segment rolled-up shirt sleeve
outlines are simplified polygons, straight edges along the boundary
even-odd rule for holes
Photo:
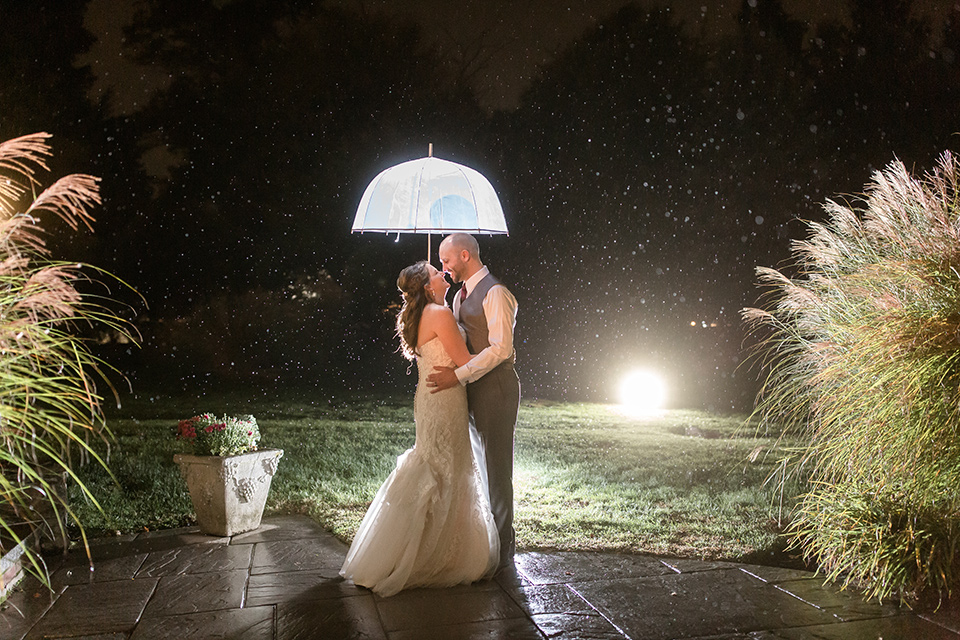
[[[498,284],[489,289],[483,301],[484,314],[487,319],[489,346],[473,357],[469,362],[454,371],[462,384],[473,382],[480,378],[513,355],[514,351],[513,336],[518,305],[516,299],[505,286]]]

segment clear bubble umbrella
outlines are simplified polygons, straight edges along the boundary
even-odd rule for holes
[[[430,234],[462,232],[474,234],[508,234],[503,211],[495,190],[483,175],[469,167],[433,157],[431,144],[429,156],[399,164],[382,171],[367,187],[361,199],[352,228],[352,232],[416,233],[428,235],[427,259],[430,259]]]

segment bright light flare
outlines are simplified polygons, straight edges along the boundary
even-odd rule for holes
[[[633,415],[644,415],[653,413],[663,408],[666,400],[666,385],[660,377],[650,371],[638,370],[632,372],[623,379],[620,386],[620,399],[624,412]]]

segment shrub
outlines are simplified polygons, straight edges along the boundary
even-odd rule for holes
[[[763,333],[760,342],[762,362],[767,372],[756,410],[764,422],[800,432],[804,445],[791,461],[810,478],[809,490],[801,500],[790,536],[810,560],[816,561],[829,578],[862,587],[868,596],[880,599],[896,594],[903,599],[930,588],[950,594],[960,576],[960,355],[960,221],[958,217],[960,164],[948,153],[943,155],[934,171],[917,180],[898,161],[876,174],[856,209],[828,200],[826,223],[809,223],[809,239],[794,244],[795,278],[769,268],[757,269],[762,283],[769,288],[766,309],[744,309],[745,320]]]
[[[165,318],[143,330],[152,352],[168,359],[154,368],[178,372],[180,376],[194,374],[206,377],[211,374],[218,380],[261,384],[282,379],[295,380],[323,369],[331,352],[342,339],[344,327],[343,294],[339,286],[329,274],[322,270],[314,274],[292,275],[286,285],[272,288],[257,286],[241,292],[225,290],[199,300],[173,318]]]
[[[187,443],[192,454],[199,456],[232,456],[255,451],[260,438],[259,428],[255,418],[251,415],[241,416],[224,416],[219,418],[209,412],[178,422],[177,439]]]
[[[109,434],[103,419],[98,382],[111,389],[105,373],[110,368],[93,355],[76,331],[82,325],[105,328],[132,338],[129,325],[108,309],[109,299],[77,289],[97,284],[89,272],[100,278],[109,275],[81,264],[52,261],[45,247],[40,219],[45,212],[59,217],[73,229],[91,225],[90,207],[100,203],[97,178],[85,175],[65,176],[33,198],[36,169],[47,169],[43,159],[51,154],[46,134],[35,134],[0,143],[0,354],[0,535],[16,544],[39,532],[66,541],[65,519],[80,525],[59,485],[65,477],[76,483],[85,498],[97,503],[73,470],[88,459],[106,467],[106,463],[90,446],[91,438],[105,438]],[[25,552],[27,567],[46,582],[42,561],[29,546]]]

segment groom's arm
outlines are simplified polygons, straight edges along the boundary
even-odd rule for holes
[[[488,323],[488,338],[489,346],[471,359],[468,363],[456,369],[438,366],[434,367],[434,372],[428,375],[427,383],[433,393],[477,380],[508,358],[513,354],[513,333],[518,305],[513,295],[503,285],[496,285],[489,290],[483,302],[484,313]]]
[[[504,285],[497,285],[489,289],[483,301],[484,314],[487,319],[489,346],[473,357],[469,362],[455,370],[456,377],[462,385],[474,382],[512,356],[514,351],[513,334],[518,306],[515,298]]]

